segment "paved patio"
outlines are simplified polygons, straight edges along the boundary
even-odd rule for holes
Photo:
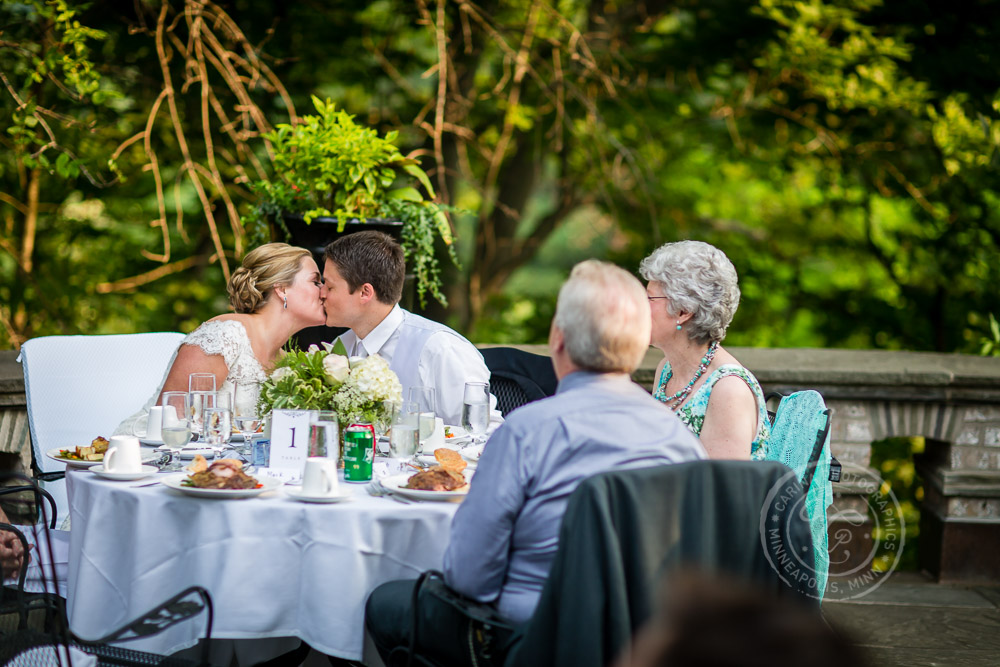
[[[824,614],[831,624],[869,652],[871,667],[924,667],[937,666],[960,667],[994,667],[1000,664],[1000,583],[990,586],[968,586],[939,584],[924,575],[913,573],[895,573],[878,589],[860,599],[847,602],[828,602],[823,605]]]

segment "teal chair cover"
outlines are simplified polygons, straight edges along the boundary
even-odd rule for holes
[[[767,459],[783,463],[795,472],[807,493],[805,501],[813,540],[818,594],[822,598],[827,582],[829,566],[827,509],[833,500],[832,484],[830,480],[830,427],[831,411],[826,407],[823,397],[813,389],[793,393],[782,398],[774,417],[768,442]]]

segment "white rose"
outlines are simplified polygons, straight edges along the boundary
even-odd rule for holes
[[[274,382],[278,382],[283,378],[287,376],[296,374],[291,368],[287,367],[277,367],[273,372],[269,378]]]
[[[350,373],[350,368],[348,359],[340,355],[329,354],[324,358],[323,363],[324,371],[331,384],[340,384],[344,382]]]

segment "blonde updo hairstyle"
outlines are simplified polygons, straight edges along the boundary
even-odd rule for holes
[[[291,285],[300,268],[301,258],[312,256],[308,250],[283,243],[269,243],[256,248],[245,255],[241,266],[233,272],[227,286],[229,301],[236,313],[247,314],[255,313],[267,303],[275,287]]]

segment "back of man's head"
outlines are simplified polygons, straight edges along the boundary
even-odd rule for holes
[[[625,270],[611,264],[595,260],[587,260],[576,265],[559,293],[554,323],[562,333],[569,359],[581,369],[598,372],[633,372],[641,362],[650,342],[651,319],[647,296],[640,282]]]
[[[374,231],[362,231],[344,236],[329,244],[325,249],[325,258],[335,265],[340,276],[344,279],[352,293],[366,283],[371,284],[375,290],[377,301],[391,306],[400,300],[405,276],[405,262],[403,248],[390,236],[382,232]]]

